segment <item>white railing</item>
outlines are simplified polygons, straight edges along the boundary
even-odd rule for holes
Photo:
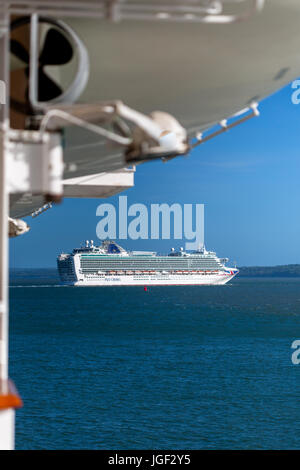
[[[180,1],[172,0],[157,1],[137,0],[89,0],[85,1],[79,0],[0,0],[0,8],[9,9],[10,14],[19,15],[27,15],[35,13],[57,17],[69,16],[70,17],[91,17],[106,18],[114,21],[127,20],[140,20],[183,22],[187,22],[227,24],[245,20],[263,9],[266,0],[184,0]],[[238,12],[234,13],[236,5],[241,3],[245,3],[244,10],[240,12],[241,8],[238,6]]]

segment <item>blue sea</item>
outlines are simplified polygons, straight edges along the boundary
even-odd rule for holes
[[[300,447],[300,365],[293,365],[291,358],[293,341],[300,338],[300,279],[237,278],[225,286],[213,287],[150,287],[146,293],[142,287],[60,287],[55,270],[15,271],[10,276],[10,376],[15,382],[25,404],[16,414],[16,449],[250,449],[295,449]]]

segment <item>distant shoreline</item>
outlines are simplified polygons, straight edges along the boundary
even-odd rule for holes
[[[238,267],[240,271],[237,277],[279,277],[300,278],[300,264],[288,264],[290,265],[267,266],[260,266]],[[47,272],[52,274],[57,273],[57,268],[10,268],[10,274],[24,272],[41,272],[45,273]]]
[[[242,267],[238,268],[240,271],[239,276],[242,277],[290,277],[295,278],[300,277],[300,264],[292,264],[288,265],[268,266],[260,266]]]

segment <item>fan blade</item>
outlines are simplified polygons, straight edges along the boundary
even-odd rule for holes
[[[38,80],[38,100],[42,102],[51,100],[55,98],[63,93],[63,90],[51,79],[45,74],[41,68],[39,69]]]
[[[40,55],[39,61],[41,65],[62,65],[68,63],[72,59],[73,55],[73,49],[70,43],[60,32],[53,28],[52,28],[47,32],[42,51]]]
[[[39,67],[38,74],[38,100],[43,102],[44,101],[48,101],[55,98],[64,92],[43,70],[42,67]],[[29,66],[25,70],[26,77],[29,77]],[[28,101],[29,99],[28,87],[25,95]]]
[[[11,53],[26,64],[29,64],[29,56],[28,52],[22,44],[16,40],[12,39],[10,42],[10,49]]]

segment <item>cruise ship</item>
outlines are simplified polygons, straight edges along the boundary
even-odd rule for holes
[[[114,241],[106,240],[99,246],[95,246],[92,240],[86,242],[84,247],[73,249],[72,253],[63,253],[58,256],[57,261],[59,275],[63,284],[77,286],[93,286],[140,285],[144,286],[157,285],[220,285],[225,284],[229,281],[238,273],[238,269],[226,267],[227,258],[218,258],[215,252],[208,251],[203,247],[193,252],[185,252],[182,247],[178,252],[173,247],[169,255],[159,255],[155,252],[143,251],[127,251]]]

